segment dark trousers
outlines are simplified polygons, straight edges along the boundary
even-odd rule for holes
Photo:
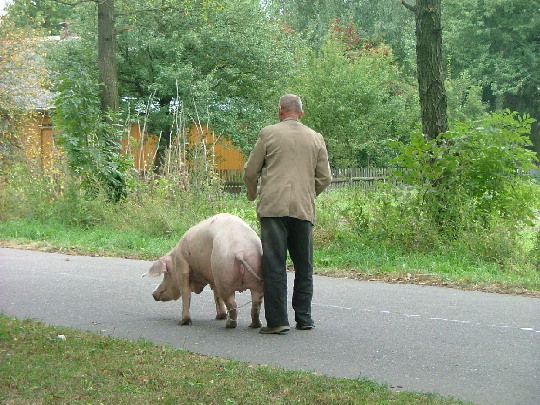
[[[262,248],[263,246],[262,267],[264,282],[264,300],[265,316],[268,327],[272,327],[289,325],[287,310],[287,285],[286,262],[288,251],[295,268],[295,274],[292,301],[292,305],[295,312],[295,321],[302,324],[312,324],[311,311],[311,304],[313,293],[313,243],[312,234],[313,224],[309,221],[288,217],[260,217]]]

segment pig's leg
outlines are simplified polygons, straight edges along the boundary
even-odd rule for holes
[[[252,328],[259,328],[262,326],[260,320],[260,310],[263,298],[263,291],[257,291],[251,290],[252,305],[251,310],[251,315],[252,321],[249,327]]]
[[[231,294],[224,299],[224,302],[227,309],[227,318],[226,327],[229,328],[236,328],[237,324],[237,314],[238,316],[237,305],[235,299],[235,294],[233,290],[232,294]]]
[[[190,311],[191,291],[189,283],[189,264],[185,260],[179,259],[178,264],[180,269],[179,273],[180,277],[180,285],[182,301],[182,315],[180,325],[191,325],[192,321],[190,315]]]
[[[220,297],[215,287],[211,288],[213,289],[214,299],[216,307],[216,318],[214,319],[220,320],[227,319],[227,310],[225,305],[223,301]]]
[[[190,291],[186,292],[182,292],[182,318],[179,324],[182,325],[191,325],[192,323],[189,310],[191,297]]]

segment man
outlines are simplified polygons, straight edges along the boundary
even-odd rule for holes
[[[279,123],[263,128],[244,168],[244,181],[247,187],[247,197],[251,202],[257,198],[257,183],[260,177],[260,188],[257,212],[261,227],[261,238],[263,250],[262,267],[264,282],[264,303],[267,326],[260,329],[261,334],[281,334],[290,330],[287,312],[287,280],[286,267],[287,249],[294,264],[295,274],[292,304],[295,314],[296,328],[302,330],[310,330],[315,326],[311,314],[311,304],[313,292],[313,248],[312,229],[315,218],[315,198],[332,182],[326,146],[322,135],[302,124],[300,120],[304,114],[300,97],[292,94],[281,96],[279,106]]]

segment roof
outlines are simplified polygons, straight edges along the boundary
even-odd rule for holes
[[[50,110],[54,108],[54,93],[47,88],[46,83],[48,73],[45,66],[43,53],[39,46],[45,41],[51,41],[60,40],[59,36],[55,37],[35,38],[27,39],[25,44],[7,44],[13,47],[5,53],[9,59],[0,66],[0,102],[6,108],[11,108],[30,111],[33,110]]]

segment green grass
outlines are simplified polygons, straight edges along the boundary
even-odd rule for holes
[[[419,210],[411,203],[409,194],[386,188],[379,189],[343,189],[322,193],[317,200],[317,219],[314,230],[315,252],[315,271],[320,274],[397,282],[425,283],[491,291],[532,294],[540,297],[540,228],[526,228],[520,233],[496,216],[493,224],[486,229],[473,222],[469,228],[460,228],[458,236],[445,235],[441,229],[434,227],[428,216],[417,215]],[[227,212],[238,215],[258,231],[255,203],[247,201],[244,195],[231,195],[209,190],[184,192],[174,184],[140,183],[123,203],[113,204],[100,195],[90,197],[72,186],[59,194],[38,182],[24,181],[25,176],[15,176],[0,193],[0,244],[77,254],[127,257],[152,261],[168,252],[188,228],[201,220],[219,212]]]
[[[164,254],[178,242],[178,236],[170,234],[161,236],[149,236],[142,231],[130,231],[110,229],[106,226],[96,226],[90,229],[82,229],[51,220],[47,221],[37,221],[29,219],[14,219],[0,222],[0,239],[13,245],[29,246],[44,250],[71,252],[81,254],[95,254],[105,256],[129,257],[139,259],[151,259],[159,257]]]
[[[522,267],[518,265],[514,266],[510,262],[504,266],[483,259],[468,252],[442,249],[428,252],[408,252],[382,245],[364,245],[359,241],[352,240],[339,246],[331,245],[323,246],[315,251],[316,270],[321,274],[336,276],[344,275],[364,279],[379,279],[384,281],[409,282],[422,282],[439,285],[449,285],[466,289],[479,289],[507,293],[529,293],[537,295],[540,290],[540,272],[532,267],[526,266]]]
[[[0,402],[7,404],[69,404],[73,403],[108,404],[266,404],[464,404],[459,401],[430,394],[391,391],[387,386],[361,379],[337,379],[306,372],[291,371],[260,365],[253,365],[196,354],[166,346],[157,346],[146,341],[131,341],[92,334],[61,327],[51,327],[29,320],[19,320],[0,314]]]
[[[540,272],[532,267],[514,265],[510,262],[503,266],[463,251],[447,249],[424,252],[408,252],[350,236],[330,243],[316,241],[315,252],[315,272],[322,275],[366,279],[376,279],[389,282],[410,282],[452,286],[467,289],[478,289],[495,292],[529,294],[540,296]],[[0,221],[0,242],[3,246],[24,247],[33,249],[87,255],[113,256],[149,260],[153,260],[167,253],[175,244],[189,226],[184,224],[178,224],[178,232],[150,233],[142,229],[133,229],[124,224],[120,230],[108,224],[99,224],[88,229],[81,228],[50,219],[37,221],[30,218],[19,218],[10,220]],[[242,213],[232,207],[231,212]],[[252,226],[257,227],[256,223],[252,222]]]
[[[150,403],[183,404],[456,404],[461,402],[425,394],[392,392],[388,387],[365,380],[344,380],[203,356],[142,341],[135,342],[90,334],[65,328],[49,327],[29,320],[21,321],[0,315],[0,403],[12,404],[115,403],[146,404]],[[318,274],[395,282],[430,284],[540,296],[540,274],[537,266],[540,261],[538,232],[523,233],[523,237],[509,238],[502,230],[490,239],[484,234],[472,234],[456,242],[432,243],[432,233],[414,227],[392,206],[379,217],[368,210],[376,206],[369,196],[345,191],[325,193],[319,197],[315,238],[315,270]],[[111,204],[99,199],[86,200],[79,194],[66,192],[51,199],[49,193],[33,193],[38,187],[33,183],[21,182],[27,189],[6,188],[0,198],[0,245],[77,254],[125,257],[148,260],[157,258],[168,252],[188,228],[202,219],[219,212],[228,212],[238,215],[258,231],[254,203],[247,202],[244,196],[234,196],[177,192],[172,196],[140,192],[121,204]]]

